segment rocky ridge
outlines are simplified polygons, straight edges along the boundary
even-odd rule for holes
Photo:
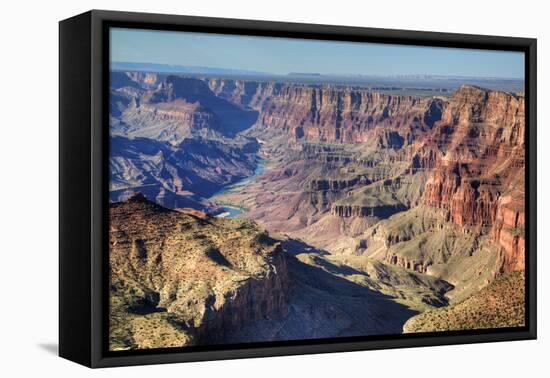
[[[110,253],[110,349],[115,350],[142,349],[210,344],[370,335],[399,332],[407,319],[419,312],[446,305],[445,293],[453,288],[448,283],[422,274],[398,270],[382,263],[357,256],[353,259],[324,256],[298,240],[270,236],[251,221],[214,218],[197,210],[185,209],[178,211],[162,208],[138,194],[127,200],[111,204]]]
[[[258,126],[281,129],[294,138],[330,142],[365,142],[374,137],[382,148],[400,148],[406,143],[410,143],[418,131],[431,128],[435,121],[439,119],[445,102],[444,98],[436,98],[389,95],[346,87],[342,88],[328,85],[320,86],[308,86],[289,83],[254,83],[230,80],[211,79],[208,83],[211,90],[219,96],[233,102],[259,111]]]
[[[111,320],[111,349],[141,349],[161,346],[179,346],[218,342],[228,330],[241,328],[250,322],[268,316],[284,315],[287,311],[288,285],[287,265],[280,244],[250,222],[221,220],[191,212],[180,212],[160,207],[139,194],[126,201],[111,205],[110,218]]]

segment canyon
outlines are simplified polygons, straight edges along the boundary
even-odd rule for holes
[[[469,302],[479,306],[481,293],[511,277],[519,285],[517,275],[525,269],[525,100],[522,94],[492,90],[465,84],[447,96],[425,96],[377,92],[353,85],[311,84],[114,71],[111,75],[110,129],[111,263],[111,346],[122,349],[390,334],[476,327],[447,316],[431,316],[444,309],[463,309]],[[508,313],[513,318],[482,325],[521,324],[521,310]],[[241,210],[228,219],[227,205]],[[509,295],[510,286],[494,295]]]

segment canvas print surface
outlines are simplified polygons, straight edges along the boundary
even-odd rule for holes
[[[110,82],[109,163],[110,177],[109,262],[110,268],[109,349],[113,351],[314,339],[518,327],[525,325],[525,144],[524,53],[460,49],[111,28],[110,33]]]

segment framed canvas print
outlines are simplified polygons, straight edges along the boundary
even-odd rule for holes
[[[101,11],[92,11],[60,22],[60,356],[95,367],[528,339],[536,338],[536,141],[536,39],[482,36]]]

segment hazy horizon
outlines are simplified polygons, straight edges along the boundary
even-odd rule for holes
[[[524,54],[520,52],[382,44],[374,43],[331,41],[215,34],[116,28],[111,28],[110,58],[112,63],[159,64],[163,65],[196,66],[230,70],[247,71],[275,75],[287,75],[293,73],[344,76],[434,76],[513,79],[524,80]]]
[[[424,73],[398,74],[355,74],[351,73],[347,74],[322,73],[314,72],[296,72],[280,73],[282,74],[268,72],[229,68],[224,66],[172,64],[151,62],[121,61],[111,61],[111,64],[126,65],[130,64],[135,65],[141,65],[162,66],[176,68],[204,68],[223,71],[231,71],[254,72],[260,75],[277,76],[310,75],[313,77],[317,75],[330,77],[331,76],[353,77],[376,78],[406,78],[423,77],[421,76],[436,78],[471,78],[479,79],[518,80],[524,80],[524,78],[510,77],[488,76],[456,75],[444,75]],[[169,70],[161,72],[168,74],[170,73],[179,74],[179,72]],[[114,68],[115,71],[120,69]]]

